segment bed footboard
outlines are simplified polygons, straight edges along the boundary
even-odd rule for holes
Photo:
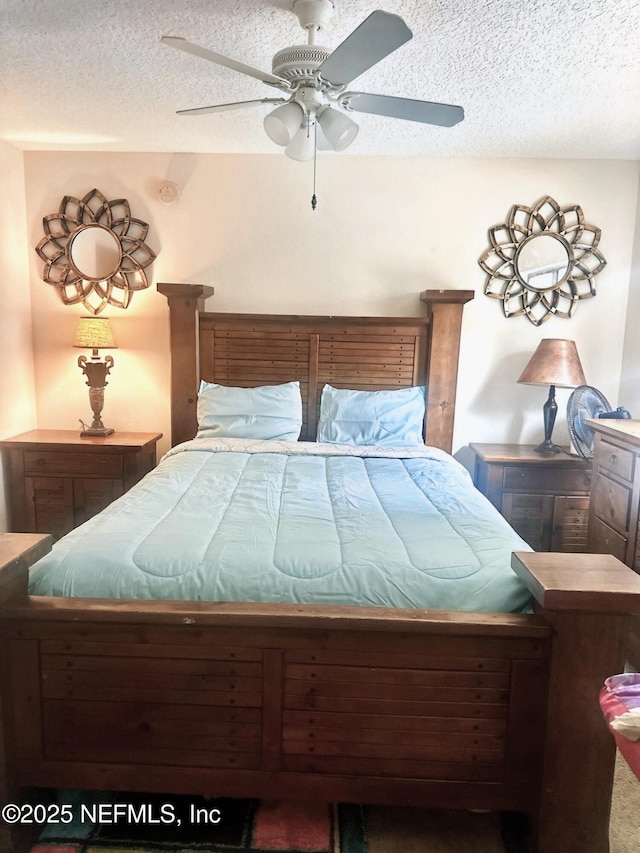
[[[255,605],[30,598],[25,595],[26,562],[0,589],[5,598],[1,613],[7,796],[13,799],[32,787],[65,787],[245,797],[312,797],[355,802],[524,811],[532,818],[539,853],[605,852],[615,746],[597,712],[601,680],[622,665],[625,612],[640,599],[640,579],[612,558],[594,558],[607,574],[606,592],[590,594],[608,609],[603,615],[575,606],[588,600],[575,592],[554,597],[548,566],[527,553],[513,562],[546,609],[535,615],[477,614],[285,605]],[[556,555],[563,565],[578,566],[585,556]]]

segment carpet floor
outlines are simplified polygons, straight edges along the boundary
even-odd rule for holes
[[[60,800],[73,815],[73,822],[48,824],[30,853],[233,853],[238,850],[253,853],[528,853],[525,826],[516,816],[482,813],[420,809],[246,800],[208,800],[195,797],[174,798],[144,795],[75,794],[66,791]],[[611,853],[638,853],[640,849],[640,781],[634,777],[622,758],[617,761],[610,829]]]
[[[61,792],[58,801],[65,815],[73,814],[73,821],[50,823],[44,828],[32,853],[222,853],[247,850],[253,853],[462,853],[526,853],[523,828],[515,819],[497,814],[315,803],[247,800],[211,800],[195,797],[172,797],[149,795]]]

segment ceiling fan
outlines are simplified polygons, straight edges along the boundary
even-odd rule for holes
[[[265,131],[271,140],[284,148],[285,154],[294,159],[304,161],[314,159],[316,149],[343,151],[355,140],[359,126],[346,114],[352,112],[368,113],[447,127],[453,126],[465,117],[461,106],[346,90],[351,82],[413,37],[412,33],[399,16],[381,11],[373,11],[333,52],[315,44],[316,34],[324,28],[333,15],[336,0],[293,0],[292,8],[302,28],[308,31],[308,44],[284,48],[273,56],[271,73],[267,73],[178,37],[162,36],[162,43],[190,54],[251,76],[285,93],[286,97],[266,98],[176,111],[181,115],[201,115],[266,104],[278,106],[264,118]]]

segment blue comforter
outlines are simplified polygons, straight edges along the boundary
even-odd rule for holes
[[[525,610],[530,597],[509,566],[513,550],[530,550],[482,494],[475,489],[466,470],[449,455],[429,447],[383,448],[289,442],[197,439],[173,448],[150,474],[107,509],[63,538],[31,571],[30,594],[92,597],[235,601],[292,602],[509,612]]]

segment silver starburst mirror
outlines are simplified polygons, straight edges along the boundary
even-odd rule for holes
[[[537,327],[553,316],[568,318],[572,316],[579,301],[596,295],[595,276],[606,266],[606,261],[598,247],[601,233],[600,229],[585,223],[582,208],[577,205],[562,208],[551,196],[545,196],[532,207],[517,205],[512,206],[505,222],[490,228],[488,232],[490,247],[480,256],[478,263],[487,275],[484,290],[485,295],[501,300],[504,316],[509,317],[524,315]]]
[[[44,217],[43,224],[45,235],[35,250],[45,263],[42,275],[43,281],[56,287],[65,305],[81,304],[94,315],[100,313],[107,304],[121,308],[127,307],[134,292],[150,286],[145,271],[157,256],[145,242],[149,227],[147,223],[132,216],[127,199],[109,200],[94,188],[81,199],[70,196],[63,196],[58,212]]]

